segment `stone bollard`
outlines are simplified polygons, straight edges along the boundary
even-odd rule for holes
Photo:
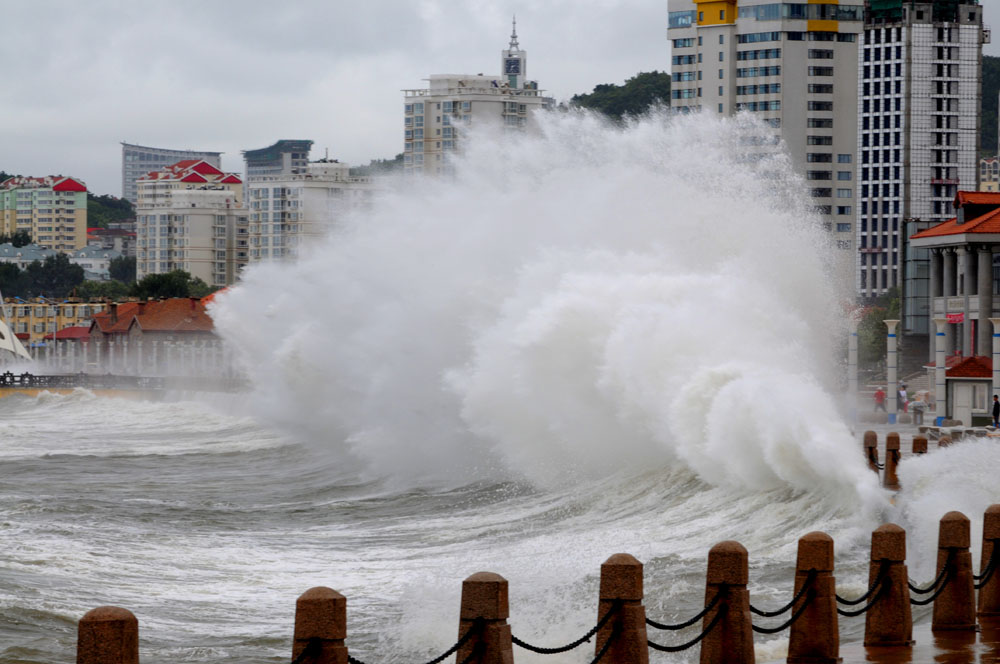
[[[915,455],[926,454],[928,449],[928,440],[926,436],[923,435],[913,436],[912,447],[912,453]]]
[[[864,646],[909,646],[913,644],[912,633],[912,617],[908,584],[908,571],[905,563],[906,551],[906,532],[896,524],[883,524],[872,533],[869,587],[873,586],[881,572],[883,564],[887,565],[887,586],[876,592],[879,598],[866,613]],[[874,600],[874,594],[868,601]]]
[[[939,437],[938,442],[938,448],[947,447],[951,445],[953,441],[951,435],[944,435]]]
[[[748,577],[748,552],[742,545],[734,541],[725,541],[717,544],[709,551],[707,568],[705,606],[709,604],[718,593],[722,593],[719,603],[703,617],[702,629],[706,630],[719,612],[724,610],[725,614],[701,642],[700,664],[753,664],[755,660],[751,616],[749,608]]]
[[[604,648],[613,631],[618,632],[605,654],[604,661],[616,664],[648,664],[649,652],[647,641],[646,616],[643,604],[643,564],[629,554],[619,553],[611,556],[601,567],[598,615],[598,621],[614,608],[616,602],[620,603],[617,614],[598,631],[595,646],[595,655]]]
[[[129,610],[112,606],[102,606],[87,612],[78,622],[77,664],[139,664],[138,638],[138,620]]]
[[[984,514],[982,551],[980,569],[980,576],[984,573],[991,557],[1000,540],[1000,504],[995,504],[988,507]],[[978,598],[978,615],[991,617],[1000,616],[1000,566],[998,566],[980,588]]]
[[[797,595],[808,578],[811,570],[815,570],[815,577],[811,587],[793,608],[793,614],[806,600],[811,602],[791,628],[787,664],[834,664],[841,661],[839,654],[839,638],[834,567],[834,542],[830,536],[822,532],[812,532],[799,539],[794,591]]]
[[[455,662],[463,662],[470,656],[475,648],[480,649],[480,654],[476,659],[477,664],[513,664],[513,656],[511,630],[506,621],[509,615],[508,596],[508,582],[500,575],[488,572],[477,572],[463,581],[458,636],[460,640],[471,629],[476,629],[478,624],[478,632],[458,649]]]
[[[970,548],[970,521],[962,512],[953,511],[946,514],[940,521],[937,566],[937,573],[940,574],[950,556],[951,569],[943,581],[946,585],[934,602],[932,625],[932,631],[974,631],[977,627],[976,620],[975,595]]]
[[[305,664],[348,664],[348,650],[344,642],[346,638],[346,597],[327,587],[320,586],[309,589],[297,599],[296,606],[292,656],[294,662],[306,648],[312,646],[311,653],[306,655],[304,660]]]
[[[870,430],[865,432],[863,440],[864,447],[869,469],[873,471],[878,475],[879,471],[879,465],[877,441],[877,436],[876,432]]]
[[[886,442],[885,471],[883,478],[883,487],[890,490],[898,491],[900,487],[897,475],[897,468],[900,458],[900,441],[899,434],[895,432],[887,433]]]

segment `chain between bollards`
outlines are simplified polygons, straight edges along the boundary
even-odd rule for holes
[[[702,618],[717,605],[721,598],[723,592],[718,592],[709,603],[697,614],[690,619],[681,623],[675,624],[668,624],[660,623],[652,619],[646,618],[646,624],[656,629],[673,631],[683,629],[692,625]]]
[[[594,627],[586,634],[575,641],[565,646],[549,648],[536,646],[530,644],[512,635],[511,639],[514,644],[533,652],[540,654],[556,654],[569,651],[590,640],[599,630],[603,628],[615,613],[622,607],[622,600],[616,600],[611,607]]]
[[[662,652],[679,652],[689,649],[703,640],[716,626],[725,614],[729,606],[723,605],[706,628],[697,637],[686,643],[676,646],[667,646],[656,643],[652,641],[647,641],[647,645],[655,650]]]
[[[949,573],[952,565],[954,552],[950,550],[941,571],[937,577],[929,586],[922,588],[915,586],[912,582],[908,580],[908,586],[909,590],[917,594],[926,594],[934,591]]]
[[[802,615],[816,596],[815,590],[810,589],[806,597],[806,601],[800,606],[784,624],[773,628],[769,628],[759,627],[755,625],[751,625],[752,630],[757,633],[766,634],[774,634],[785,630],[793,625]],[[803,594],[800,592],[799,597]]]
[[[437,657],[427,662],[426,664],[438,664],[455,652],[464,645],[482,628],[483,622],[483,618],[475,618],[473,624],[465,634],[449,649]],[[349,664],[365,664],[364,662],[354,657],[349,655],[348,660]],[[480,643],[473,647],[473,652],[466,661],[470,660],[473,654],[476,654]],[[291,664],[300,664],[303,653]],[[310,642],[308,648],[312,646],[315,639]]]
[[[775,617],[784,613],[793,608],[796,604],[813,584],[817,575],[817,570],[813,568],[808,571],[807,577],[798,593],[793,598],[790,602],[780,609],[773,611],[765,611],[757,608],[750,604],[749,607],[750,611],[762,617]]]
[[[889,560],[883,559],[880,564],[880,569],[879,574],[872,586],[863,596],[855,600],[844,600],[838,596],[836,598],[838,602],[844,603],[850,605],[855,605],[861,603],[874,594],[874,596],[870,602],[861,608],[856,610],[846,610],[837,608],[837,613],[842,616],[849,617],[855,617],[863,614],[872,609],[881,598],[885,589],[889,587],[888,582],[888,578]]]
[[[890,560],[883,558],[880,562],[880,568],[878,576],[871,587],[860,597],[852,600],[846,599],[836,594],[836,601],[850,606],[859,604],[865,601],[882,586],[888,573]],[[841,615],[860,615],[859,613],[849,614],[841,612],[839,608],[838,611]]]
[[[930,604],[942,593],[947,586],[951,576],[950,574],[951,566],[947,564],[942,571],[944,573],[943,580],[933,593],[933,594],[926,598],[921,600],[910,598],[910,603],[913,605],[922,606]],[[932,585],[929,589],[935,589]],[[942,578],[940,575],[938,579]]]
[[[605,655],[614,641],[620,634],[622,629],[621,627],[621,623],[615,623],[612,627],[611,633],[605,643],[600,650],[591,661],[591,664],[598,664]]]

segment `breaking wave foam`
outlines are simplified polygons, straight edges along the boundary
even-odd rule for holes
[[[544,484],[664,467],[686,467],[707,483],[751,489],[820,489],[870,505],[883,504],[882,494],[864,462],[831,394],[832,352],[844,331],[826,257],[830,252],[785,157],[779,153],[748,160],[749,146],[764,143],[768,131],[744,117],[727,120],[652,114],[619,129],[585,113],[543,116],[538,131],[517,139],[484,133],[472,136],[452,178],[406,181],[379,198],[372,209],[343,221],[315,250],[295,263],[258,264],[245,271],[242,285],[217,298],[212,313],[221,332],[237,349],[257,385],[255,410],[265,419],[305,440],[320,441],[361,471],[418,483],[514,477]]]

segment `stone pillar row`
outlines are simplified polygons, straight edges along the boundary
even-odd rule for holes
[[[986,355],[990,352],[993,329],[985,321],[993,316],[993,247],[989,245],[965,245],[954,247],[944,247],[931,250],[929,291],[931,298],[963,298],[963,310],[966,314],[962,329],[962,339],[954,339],[956,327],[950,324],[944,328],[947,351],[960,347],[964,356],[974,355]],[[974,302],[978,310],[978,320],[973,321],[969,314]],[[976,327],[974,343],[970,330],[973,323]],[[932,346],[931,353],[936,352]]]
[[[794,601],[780,621],[801,612],[790,628],[787,664],[833,664],[840,662],[837,596],[834,572],[834,542],[828,534],[814,531],[799,539],[793,590]],[[750,608],[748,552],[739,542],[723,541],[708,552],[704,605],[707,609],[700,622],[700,664],[753,664],[755,660],[752,617]],[[963,513],[950,511],[940,521],[936,576],[944,580],[934,599],[932,631],[975,632],[978,617],[1000,616],[1000,571],[982,582],[977,607],[970,549],[970,521]],[[598,631],[592,649],[606,664],[648,664],[650,647],[643,597],[643,564],[627,553],[617,553],[601,566],[597,620],[611,616]],[[868,587],[881,587],[866,599],[864,646],[907,648],[914,644],[905,532],[899,525],[885,524],[872,532]],[[454,663],[473,661],[479,664],[514,664],[514,642],[509,621],[508,581],[492,572],[478,572],[463,580]],[[314,587],[297,599],[291,661],[307,664],[348,664],[346,597],[327,587]],[[139,664],[138,621],[130,611],[106,605],[86,613],[78,624],[77,664]],[[985,511],[980,579],[1000,539],[1000,504]],[[653,645],[671,637],[656,636]]]

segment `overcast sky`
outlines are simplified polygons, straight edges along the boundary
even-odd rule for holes
[[[173,0],[169,3],[32,0],[4,3],[0,37],[0,170],[29,175],[63,174],[81,177],[96,194],[121,195],[121,141],[165,148],[222,151],[225,170],[243,172],[240,150],[264,147],[282,138],[313,139],[313,159],[328,155],[355,164],[394,156],[402,147],[402,89],[425,87],[422,79],[433,73],[499,73],[500,52],[509,41],[511,15],[517,13],[520,46],[528,52],[527,75],[560,101],[602,83],[620,83],[639,71],[669,70],[666,0],[361,0],[296,0],[283,4],[253,0]],[[986,1],[986,23],[1000,27],[1000,0]],[[1000,56],[999,35],[984,52]]]

